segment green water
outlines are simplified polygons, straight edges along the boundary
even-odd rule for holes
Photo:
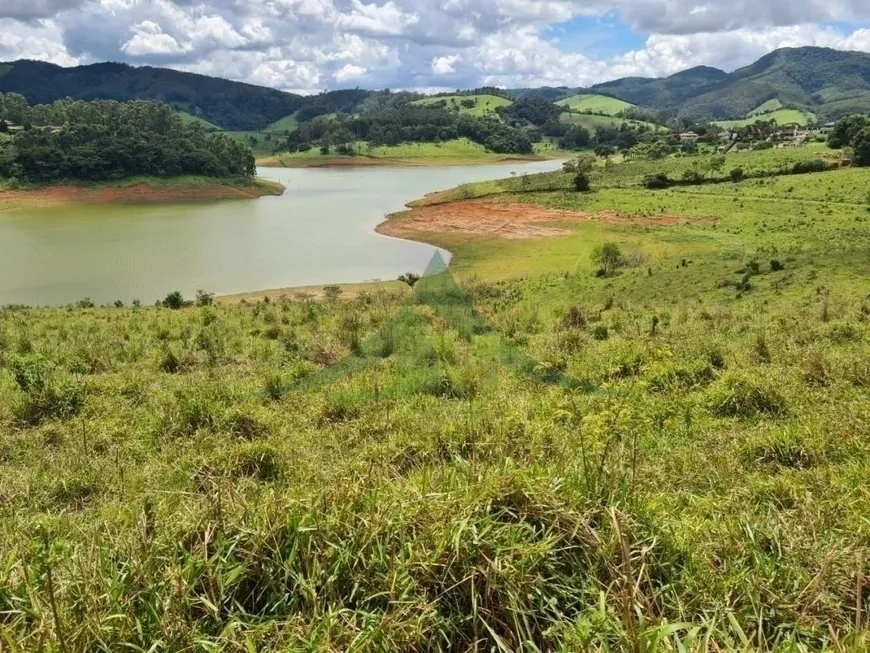
[[[191,297],[197,289],[223,294],[300,285],[391,279],[406,271],[422,271],[435,249],[429,246],[380,236],[372,231],[387,213],[402,209],[405,203],[426,193],[468,182],[508,176],[512,172],[536,172],[558,168],[558,161],[523,164],[426,168],[310,169],[260,169],[261,176],[280,181],[288,188],[284,196],[224,202],[137,205],[80,206],[0,213],[0,304],[68,304],[87,297],[100,304],[138,299],[148,304],[176,289]]]

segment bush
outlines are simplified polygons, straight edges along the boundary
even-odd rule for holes
[[[323,287],[323,293],[325,298],[330,301],[334,301],[338,299],[342,293],[341,287],[337,285],[328,285]]]
[[[590,189],[590,181],[588,175],[585,173],[581,172],[576,174],[573,180],[574,188],[576,192],[588,192]]]
[[[186,303],[180,291],[173,291],[167,295],[161,303],[162,306],[173,310],[177,310],[183,308],[186,304]]]
[[[770,261],[770,270],[773,272],[784,270],[784,265],[778,260],[774,259]]]
[[[37,425],[49,419],[66,419],[77,415],[80,411],[84,404],[84,394],[80,386],[68,377],[52,375],[37,387],[32,387],[15,407],[15,415],[20,421],[30,425]]]
[[[598,276],[606,276],[615,272],[625,262],[621,250],[616,243],[606,243],[595,248],[592,253],[593,262],[600,266]]]
[[[729,176],[732,182],[737,183],[741,182],[745,176],[743,169],[739,168],[735,168],[730,171]]]
[[[683,173],[682,179],[683,183],[690,185],[699,185],[703,183],[704,179],[702,175],[696,170],[688,170]]]
[[[659,173],[646,176],[643,181],[644,188],[655,190],[666,189],[671,186],[671,181],[665,173]]]
[[[599,341],[603,341],[609,339],[609,332],[608,327],[602,325],[597,325],[593,331],[592,335],[595,340]]]
[[[724,375],[716,384],[710,388],[707,396],[709,409],[715,414],[724,417],[748,418],[759,415],[780,415],[786,412],[786,401],[778,391],[763,384],[756,379],[733,373]]]
[[[214,300],[214,293],[209,293],[203,290],[196,290],[196,306],[200,307],[209,306],[213,304]]]

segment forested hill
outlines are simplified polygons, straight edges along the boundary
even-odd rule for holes
[[[849,113],[865,113],[870,111],[870,54],[813,47],[781,49],[768,54],[751,65],[729,74],[716,69],[703,67],[694,68],[663,79],[627,78],[592,86],[591,91],[608,95],[645,107],[675,111],[679,116],[695,120],[727,119],[746,116],[766,103],[773,102],[811,111],[824,119],[833,120]]]
[[[0,65],[0,92],[13,92],[22,94],[32,105],[49,103],[66,97],[83,100],[108,99],[121,101],[138,100],[159,100],[177,109],[186,111],[228,130],[256,130],[300,109],[304,101],[304,97],[269,88],[168,69],[148,67],[135,67],[118,63],[103,63],[67,68],[44,62],[23,60]]]
[[[20,94],[0,94],[0,178],[5,184],[58,182],[75,180],[94,181],[111,181],[137,176],[178,177],[186,174],[220,178],[253,177],[256,171],[254,158],[250,148],[224,133],[208,133],[197,124],[187,124],[165,104],[151,101],[120,102],[103,100],[91,101],[60,100],[49,105],[29,106]]]
[[[580,93],[610,96],[667,116],[695,121],[744,118],[780,107],[803,110],[826,122],[848,114],[870,112],[870,54],[809,47],[776,50],[747,67],[729,73],[710,67],[696,67],[665,78],[623,78],[584,89],[561,87],[510,90],[508,94],[515,99],[539,97],[554,103]],[[0,64],[0,92],[21,93],[32,104],[42,104],[69,97],[73,99],[154,100],[165,102],[175,109],[229,131],[257,131],[269,128],[282,132],[317,117],[337,113],[360,115],[391,109],[423,97],[419,94],[353,89],[303,96],[244,83],[167,69],[107,63],[65,68],[43,62],[19,61]]]

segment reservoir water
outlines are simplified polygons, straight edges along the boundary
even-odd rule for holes
[[[137,205],[83,205],[0,213],[0,304],[63,305],[88,297],[98,304],[137,299],[148,304],[176,289],[191,298],[197,289],[224,294],[302,285],[355,282],[393,278],[406,271],[423,271],[434,250],[431,246],[379,236],[373,230],[388,213],[403,209],[404,204],[427,193],[469,182],[558,169],[558,161],[475,166],[288,169],[261,168],[260,176],[280,181],[288,188],[284,196],[234,201]]]

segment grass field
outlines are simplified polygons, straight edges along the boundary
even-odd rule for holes
[[[460,230],[457,217],[416,237],[451,249],[451,276],[440,272],[409,287],[371,288],[345,300],[333,289],[323,302],[292,292],[255,303],[149,308],[4,308],[0,313],[0,641],[11,650],[466,651],[865,651],[870,644],[870,500],[866,480],[870,471],[870,305],[870,169],[854,169],[650,191],[639,183],[652,165],[676,178],[699,161],[684,158],[596,166],[589,194],[570,191],[571,175],[556,173],[470,185],[423,199],[424,210],[453,197],[551,212],[552,235],[510,239]],[[726,169],[765,170],[826,154],[813,148],[728,155]],[[620,249],[620,264],[602,277],[593,254],[604,243]],[[447,207],[459,217],[466,203]]]
[[[569,124],[582,126],[593,133],[600,128],[619,128],[622,124],[627,123],[636,127],[643,126],[653,130],[665,130],[666,128],[662,126],[647,122],[599,115],[565,112],[560,115],[560,121]]]
[[[447,108],[458,108],[459,113],[466,114],[478,117],[491,114],[495,114],[495,110],[500,107],[509,106],[513,101],[499,96],[484,94],[477,95],[460,95],[425,98],[412,103],[422,106],[438,104],[443,100],[447,102]],[[462,106],[462,101],[473,100],[476,104],[472,107],[466,107]]]
[[[749,117],[760,114],[770,113],[781,109],[783,106],[780,100],[776,99],[772,99],[760,105],[748,114]]]
[[[572,96],[556,103],[559,105],[565,107],[570,110],[578,112],[589,111],[602,114],[615,115],[635,105],[618,99],[606,96],[593,94],[589,95],[583,94]]]
[[[258,131],[230,131],[226,133],[235,139],[251,147],[255,157],[259,157],[268,156],[273,154],[277,145],[286,140],[283,136],[283,133],[274,133]]]
[[[265,131],[270,132],[283,132],[295,130],[299,124],[296,118],[296,113],[284,117],[273,123],[268,126]]]
[[[750,125],[759,120],[767,121],[774,120],[778,125],[783,125],[795,123],[804,126],[816,120],[815,114],[801,110],[783,109],[779,109],[774,111],[765,113],[752,113],[748,118],[740,120],[714,121],[712,123],[725,128],[738,128]]]
[[[200,124],[205,129],[218,131],[222,129],[211,122],[182,110],[175,110],[185,124],[196,123]]]

